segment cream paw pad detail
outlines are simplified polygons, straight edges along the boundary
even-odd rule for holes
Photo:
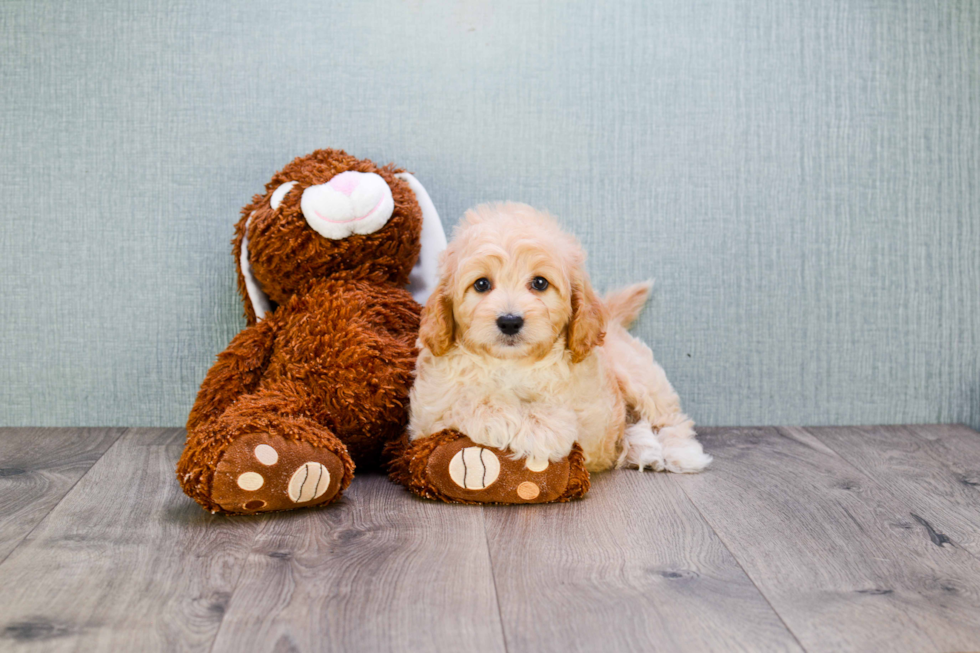
[[[343,474],[342,462],[332,453],[309,444],[261,433],[244,436],[231,444],[217,465],[212,487],[212,499],[227,511],[254,513],[289,509],[324,504],[338,494]]]
[[[482,447],[475,446],[462,449],[455,454],[449,463],[449,474],[455,484],[465,489],[482,490],[487,488],[497,480],[500,470],[499,458],[491,451]]]

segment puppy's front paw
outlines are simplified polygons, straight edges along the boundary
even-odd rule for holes
[[[498,503],[503,504],[544,503],[579,498],[588,491],[589,481],[581,449],[576,446],[568,457],[558,462],[519,460],[513,460],[509,451],[476,445],[467,437],[455,431],[444,431],[411,443],[408,450],[410,475],[408,486],[415,493],[428,498],[461,503]]]

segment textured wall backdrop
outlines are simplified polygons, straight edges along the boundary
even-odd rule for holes
[[[0,179],[4,193],[0,246],[0,425],[181,425],[210,362],[242,326],[229,243],[239,208],[289,159],[326,145],[413,170],[426,185],[449,226],[470,204],[511,198],[549,209],[578,234],[591,253],[590,269],[600,289],[655,276],[657,292],[636,331],[650,343],[694,416],[702,424],[922,422],[963,421],[980,427],[980,4],[973,2],[674,0],[611,2],[360,0],[295,3],[5,0],[0,10]]]

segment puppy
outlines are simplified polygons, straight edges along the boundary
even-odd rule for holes
[[[409,438],[414,441],[450,428],[462,432],[479,445],[509,450],[532,467],[567,457],[576,441],[583,449],[587,470],[600,471],[623,465],[677,472],[699,472],[712,461],[695,438],[692,420],[681,411],[680,400],[649,348],[625,330],[641,310],[652,284],[632,285],[602,300],[594,293],[584,266],[585,255],[576,238],[562,231],[552,217],[520,203],[480,205],[466,213],[441,261],[440,279],[422,314],[415,382],[410,394]]]

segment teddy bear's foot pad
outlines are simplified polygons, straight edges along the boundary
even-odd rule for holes
[[[212,499],[226,511],[247,514],[307,507],[327,503],[338,494],[343,475],[343,466],[340,459],[333,453],[309,444],[263,433],[256,433],[242,437],[229,446],[216,468],[212,489]]]
[[[568,487],[571,466],[568,458],[555,462],[544,461],[536,463],[525,459],[513,460],[510,452],[476,445],[468,437],[462,436],[455,440],[439,446],[432,452],[426,467],[427,480],[443,495],[451,500],[469,503],[502,503],[507,504],[544,503],[562,499]]]

